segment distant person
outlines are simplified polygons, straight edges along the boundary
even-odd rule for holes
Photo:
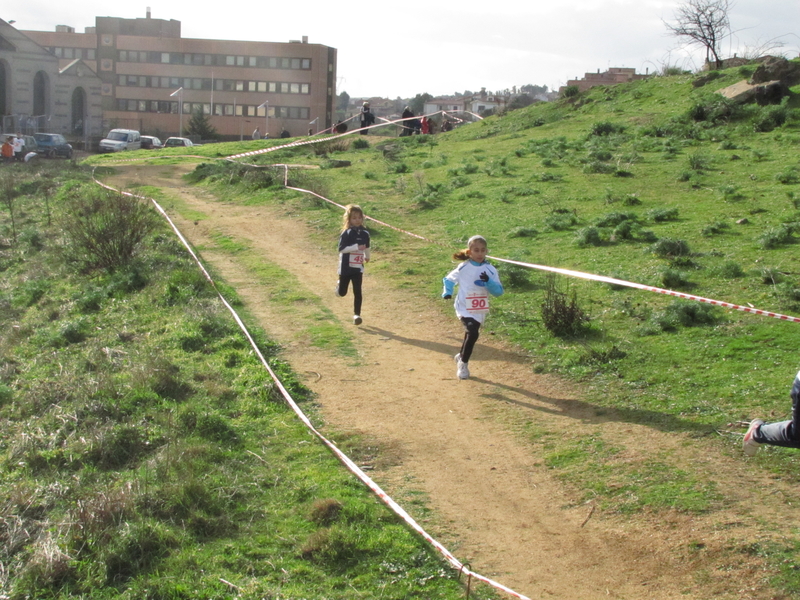
[[[12,143],[13,148],[14,152],[14,157],[16,161],[22,162],[24,157],[24,139],[21,134],[17,134]]]
[[[347,132],[348,128],[347,124],[342,122],[343,121],[339,120],[334,127],[334,131],[337,133],[341,134]]]
[[[760,419],[756,419],[751,422],[743,440],[743,452],[749,456],[755,456],[761,444],[794,448],[800,448],[800,405],[800,372],[795,377],[790,393],[792,401],[792,419],[780,422],[766,423]]]
[[[402,129],[400,133],[400,137],[408,136],[413,133],[412,126],[412,120],[415,114],[411,111],[409,106],[406,106],[403,111],[402,116],[403,121],[402,124]]]
[[[13,141],[14,137],[9,135],[6,138],[0,149],[0,156],[2,156],[3,162],[8,163],[13,161],[14,156],[14,152]]]
[[[291,135],[287,130],[283,129],[282,129],[280,134],[280,138],[290,138],[291,136]]]
[[[262,136],[260,131],[258,127],[256,127],[252,134],[252,139],[254,140],[258,140],[262,139]]]
[[[354,302],[354,312],[353,321],[355,325],[360,325],[362,321],[361,313],[362,303],[362,285],[364,266],[370,259],[370,236],[368,231],[363,227],[364,213],[359,205],[350,204],[345,207],[342,229],[338,245],[339,257],[338,280],[336,288],[336,296],[343,297],[347,294],[348,286],[352,283]]]
[[[428,118],[425,116],[423,116],[420,121],[420,125],[421,133],[424,134],[428,134],[430,133],[429,122]]]
[[[365,101],[361,107],[360,118],[360,122],[362,130],[360,134],[365,135],[368,133],[367,127],[371,126],[374,122],[375,118],[370,109],[369,101]]]
[[[445,299],[452,298],[455,286],[458,286],[458,292],[454,304],[457,315],[464,327],[465,333],[460,352],[454,356],[457,367],[456,377],[461,380],[468,379],[470,375],[468,365],[475,344],[478,339],[481,327],[489,311],[489,296],[501,296],[504,290],[495,267],[486,261],[487,243],[483,236],[475,235],[468,240],[467,248],[453,254],[453,259],[465,261],[460,264],[443,279],[444,290],[441,296]]]
[[[443,132],[447,132],[452,130],[453,128],[452,122],[449,120],[443,120],[441,131]]]

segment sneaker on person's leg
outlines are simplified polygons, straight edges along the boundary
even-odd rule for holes
[[[748,456],[754,456],[758,451],[760,444],[754,438],[755,433],[757,432],[760,426],[764,424],[764,420],[756,419],[750,422],[750,424],[748,429],[743,438],[743,451]]]

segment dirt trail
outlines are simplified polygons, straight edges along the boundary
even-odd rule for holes
[[[410,488],[426,493],[435,517],[421,523],[472,568],[532,598],[582,599],[766,598],[774,596],[749,584],[760,563],[726,565],[725,549],[741,541],[740,525],[749,519],[750,492],[743,488],[729,500],[738,512],[701,517],[675,514],[621,518],[594,510],[592,505],[577,505],[569,490],[552,478],[537,450],[514,433],[514,424],[531,419],[554,431],[601,428],[604,435],[623,441],[628,453],[657,448],[670,452],[701,473],[730,469],[732,478],[751,477],[736,459],[686,449],[688,437],[604,416],[581,397],[581,389],[552,377],[532,373],[532,361],[490,336],[490,320],[470,364],[472,379],[457,381],[452,357],[460,345],[461,329],[454,316],[444,321],[434,307],[435,300],[395,288],[366,270],[362,327],[352,327],[352,299],[334,297],[335,241],[323,248],[311,241],[302,222],[269,207],[243,207],[216,201],[180,183],[178,167],[130,166],[110,182],[118,186],[146,181],[208,216],[192,223],[175,215],[178,226],[194,245],[212,247],[212,231],[240,238],[296,276],[309,293],[318,296],[354,334],[359,353],[358,361],[309,345],[282,311],[266,301],[268,295],[229,254],[203,251],[203,256],[238,292],[263,328],[284,345],[286,358],[316,394],[326,422],[337,430],[364,432],[377,439],[391,460],[377,461],[372,476],[398,499]],[[781,500],[763,503],[762,511],[783,512]],[[688,548],[699,543],[703,551],[692,553]],[[389,258],[373,254],[373,262]]]

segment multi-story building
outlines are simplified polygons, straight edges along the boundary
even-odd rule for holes
[[[317,131],[330,127],[334,115],[336,70],[336,49],[318,44],[309,44],[307,38],[286,43],[181,38],[181,21],[151,18],[149,7],[145,18],[96,17],[95,26],[86,28],[84,33],[76,33],[73,27],[59,25],[54,32],[24,31],[25,35],[47,49],[65,65],[80,58],[96,72],[102,83],[102,108],[106,128],[125,127],[162,135],[177,135],[185,130],[192,114],[201,111],[220,135],[227,139],[248,138],[256,127],[275,138],[284,130],[294,136],[307,134],[310,128]]]

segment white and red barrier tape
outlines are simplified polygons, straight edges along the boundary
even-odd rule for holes
[[[117,190],[95,179],[97,184],[111,191],[151,202],[157,211],[163,216],[198,266],[205,277],[214,288],[223,304],[231,314],[245,336],[262,365],[267,371],[287,403],[298,417],[313,434],[334,453],[336,457],[378,497],[409,526],[438,551],[452,567],[467,577],[479,580],[520,600],[529,600],[531,599],[496,581],[473,571],[460,561],[443,545],[426,531],[395,501],[355,463],[332,442],[316,429],[282,383],[261,352],[246,326],[236,311],[228,302],[217,287],[213,279],[176,225],[155,199]]]

